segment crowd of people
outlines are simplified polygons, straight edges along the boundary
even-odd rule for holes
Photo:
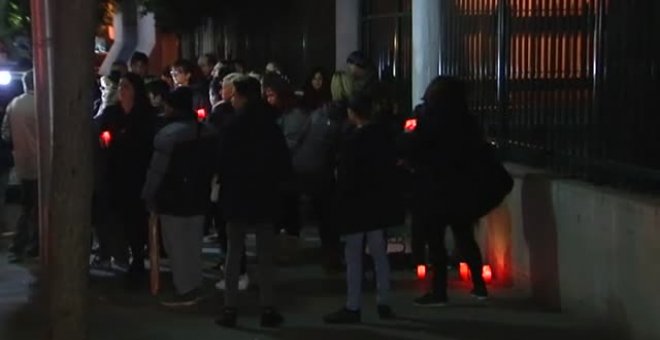
[[[116,62],[110,74],[99,79],[100,95],[93,108],[95,156],[94,223],[98,247],[94,265],[107,266],[113,263],[127,268],[127,282],[137,286],[146,273],[147,227],[150,214],[159,218],[164,256],[169,257],[176,294],[162,303],[171,307],[195,305],[202,296],[202,250],[204,236],[215,230],[224,257],[224,279],[215,286],[225,292],[224,309],[216,322],[223,327],[236,327],[238,315],[238,293],[249,285],[245,239],[246,233],[256,234],[258,284],[263,311],[261,323],[265,327],[279,327],[285,320],[276,307],[273,285],[275,278],[276,236],[281,233],[293,241],[300,237],[302,222],[300,210],[301,197],[308,198],[318,223],[324,266],[329,269],[346,269],[347,304],[324,317],[325,322],[335,324],[360,322],[363,258],[366,248],[374,261],[379,316],[384,320],[395,316],[388,300],[390,285],[390,267],[387,252],[387,228],[404,224],[406,214],[411,213],[416,263],[426,263],[426,246],[435,272],[431,291],[414,301],[421,306],[435,306],[447,304],[447,254],[444,244],[445,226],[451,226],[458,246],[471,269],[475,296],[483,300],[489,296],[481,274],[483,260],[472,229],[478,219],[500,203],[510,189],[510,179],[502,169],[468,109],[465,89],[458,79],[439,76],[429,86],[414,119],[414,129],[404,129],[404,122],[396,117],[391,97],[383,92],[371,63],[361,51],[347,57],[348,70],[328,74],[316,68],[298,92],[276,62],[269,63],[262,74],[247,72],[243,62],[217,61],[213,55],[200,56],[197,64],[181,59],[159,77],[148,76],[148,56],[136,52],[127,65]],[[22,143],[14,130],[26,125],[18,117],[31,98],[20,98],[10,105],[3,128],[3,138],[14,143],[14,154],[21,153]],[[27,235],[34,235],[34,228],[23,227],[15,241],[15,254],[23,254]],[[20,171],[27,197],[31,197],[36,177],[26,169]],[[26,89],[30,89],[30,76],[26,79]],[[26,210],[33,207],[26,198]]]

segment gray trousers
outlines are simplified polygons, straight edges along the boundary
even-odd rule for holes
[[[363,270],[364,240],[366,236],[369,252],[374,261],[377,287],[377,304],[387,304],[390,287],[390,271],[389,260],[387,256],[387,244],[385,239],[384,230],[370,231],[372,232],[352,234],[345,237],[345,256],[347,268],[347,273],[346,277],[348,286],[347,309],[355,311],[360,309],[361,305]]]
[[[202,260],[201,256],[202,252],[203,242],[204,216],[183,217],[160,215],[163,242],[166,250],[169,256],[173,277],[174,285],[178,294],[185,294],[202,287]]]
[[[246,234],[252,232],[256,233],[257,249],[259,286],[261,305],[264,307],[273,307],[274,302],[273,283],[274,270],[273,261],[275,245],[275,234],[273,225],[265,223],[261,224],[249,224],[229,222],[227,225],[228,249],[225,267],[225,278],[226,282],[225,297],[225,307],[230,308],[236,308],[238,305],[238,285],[241,263],[241,259],[244,253],[245,241]]]

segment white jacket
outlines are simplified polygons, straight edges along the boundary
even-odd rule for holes
[[[35,180],[38,176],[37,153],[37,118],[35,97],[33,93],[26,93],[14,99],[9,105],[8,105],[2,126],[2,137],[5,141],[13,143],[14,157],[17,175],[20,180]]]

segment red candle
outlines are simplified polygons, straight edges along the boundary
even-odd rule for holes
[[[410,133],[415,131],[417,127],[417,119],[413,118],[414,119],[410,119],[406,120],[405,124],[404,129],[405,132]]]
[[[205,120],[207,116],[206,110],[203,108],[201,108],[196,111],[197,115],[197,117],[200,122]]]
[[[461,262],[459,266],[459,271],[460,279],[464,281],[466,281],[470,280],[470,275],[471,275],[469,267],[467,263],[463,262]]]
[[[417,278],[420,280],[424,280],[426,277],[427,273],[427,269],[426,265],[421,264],[417,266]]]
[[[482,276],[486,284],[487,283],[491,283],[493,278],[493,276],[492,269],[490,265],[484,265],[482,271]]]
[[[103,146],[107,147],[110,145],[112,138],[111,132],[106,130],[101,133],[101,138]]]

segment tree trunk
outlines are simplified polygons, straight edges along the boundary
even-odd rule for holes
[[[53,51],[49,64],[51,78],[50,87],[52,110],[52,168],[50,188],[49,231],[47,238],[49,246],[48,276],[50,323],[50,340],[82,340],[87,338],[87,294],[93,177],[92,171],[91,100],[91,87],[93,83],[93,51],[95,30],[96,2],[88,0],[45,0],[50,10]]]

